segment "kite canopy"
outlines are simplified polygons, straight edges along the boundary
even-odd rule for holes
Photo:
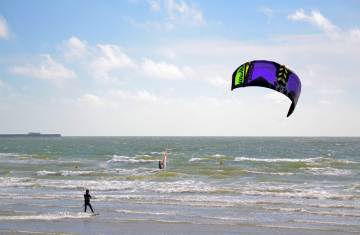
[[[275,62],[262,60],[257,60],[245,63],[239,66],[234,72],[232,76],[232,85],[231,90],[241,87],[253,86],[257,86],[264,87],[275,90],[287,96],[292,102],[289,110],[287,116],[288,117],[293,113],[301,92],[301,83],[297,75],[291,70],[284,65],[279,64]]]

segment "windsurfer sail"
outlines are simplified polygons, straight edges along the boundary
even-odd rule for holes
[[[166,169],[166,160],[167,154],[167,150],[166,150],[163,158],[162,165],[163,169]]]

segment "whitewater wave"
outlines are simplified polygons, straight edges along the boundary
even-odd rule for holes
[[[58,172],[46,171],[38,171],[37,174],[39,176],[50,175],[54,175],[58,174]]]
[[[266,159],[267,158],[253,158],[241,157],[237,157],[233,160],[236,161],[247,161],[264,162],[295,162],[312,163],[320,162],[324,159],[322,157],[310,158],[300,159],[282,158],[273,158],[275,159],[270,158]]]
[[[153,162],[157,162],[160,160],[152,159],[139,159],[135,157],[120,156],[114,155],[112,159],[106,162],[109,163],[118,162],[129,163],[133,163],[131,164],[138,163],[146,163]]]
[[[305,170],[306,173],[316,175],[324,175],[341,176],[345,176],[354,175],[357,173],[352,170],[339,169],[328,167],[324,167],[326,168],[299,168]]]
[[[88,214],[80,212],[79,213],[65,212],[58,212],[56,213],[46,213],[38,215],[27,215],[7,216],[0,216],[0,221],[9,220],[52,220],[67,219],[69,218],[74,219],[91,218],[92,216],[92,214]]]
[[[275,210],[289,212],[297,212],[310,214],[323,215],[337,216],[346,217],[344,216],[353,217],[360,217],[360,214],[355,213],[337,212],[321,211],[317,211],[309,210],[301,208],[265,208],[263,209],[270,210]]]
[[[198,162],[208,160],[207,158],[192,158],[187,162]]]
[[[217,158],[225,157],[225,155],[217,154],[211,156]]]
[[[152,155],[164,155],[165,154],[164,150],[163,152],[151,152]]]
[[[74,171],[62,170],[58,172],[46,171],[38,171],[37,174],[38,176],[53,175],[69,176],[73,176],[84,175],[93,173],[93,171]]]
[[[67,171],[63,170],[58,172],[63,176],[74,176],[88,174],[90,174],[94,171]]]
[[[245,161],[264,162],[285,162],[308,163],[317,163],[326,162],[334,164],[338,163],[343,164],[355,164],[358,163],[353,161],[347,160],[336,160],[329,158],[318,157],[314,158],[302,158],[304,159],[296,158],[295,159],[289,158],[255,158],[241,157],[237,157],[233,160],[236,161]]]
[[[170,212],[165,213],[163,212],[148,212],[142,211],[126,210],[114,210],[117,212],[129,214],[138,214],[151,215],[155,215],[160,216],[158,215],[164,216],[162,215],[167,216],[173,216],[177,214]]]

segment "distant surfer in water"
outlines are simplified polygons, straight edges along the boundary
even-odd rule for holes
[[[159,163],[159,169],[162,169],[162,164],[160,160]]]
[[[86,189],[86,194],[84,194],[85,201],[85,205],[84,205],[85,207],[84,212],[86,212],[87,208],[87,206],[89,206],[92,212],[93,213],[94,213],[93,209],[90,203],[90,199],[92,199],[91,194],[90,196],[89,191],[90,190]]]

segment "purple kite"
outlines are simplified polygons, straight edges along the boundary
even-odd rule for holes
[[[301,83],[297,75],[291,70],[284,65],[269,61],[261,60],[256,60],[245,63],[239,66],[234,72],[232,76],[232,85],[231,90],[241,87],[253,86],[257,86],[264,87],[275,90],[287,96],[292,102],[289,110],[287,116],[288,117],[292,114],[298,101],[301,91]]]

